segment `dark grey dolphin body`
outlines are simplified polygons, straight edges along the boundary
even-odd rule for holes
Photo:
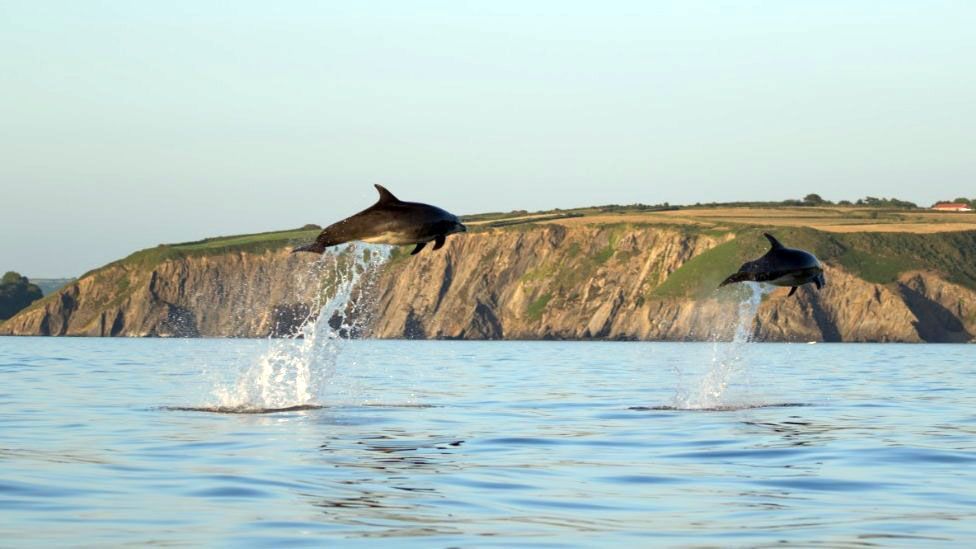
[[[771,245],[771,249],[763,256],[758,259],[744,263],[737,272],[724,280],[719,287],[734,283],[745,281],[767,282],[774,285],[793,287],[788,295],[792,296],[800,285],[814,283],[819,291],[825,284],[822,265],[814,255],[804,250],[786,248],[774,237],[767,233],[763,233]]]
[[[375,185],[380,197],[377,203],[365,210],[326,227],[312,244],[295,248],[293,252],[305,251],[321,254],[328,247],[352,241],[398,245],[417,244],[411,253],[416,254],[431,241],[435,242],[433,249],[437,250],[443,246],[447,235],[460,232],[466,232],[466,228],[455,215],[437,207],[425,204],[401,201],[381,185]]]

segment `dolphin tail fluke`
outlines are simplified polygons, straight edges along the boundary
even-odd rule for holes
[[[325,246],[317,242],[308,245],[297,247],[292,250],[292,253],[301,252],[309,252],[318,254],[322,254],[325,250]]]
[[[746,281],[755,281],[756,279],[754,273],[742,272],[738,272],[731,275],[724,280],[719,286],[720,288],[729,284],[741,282]]]

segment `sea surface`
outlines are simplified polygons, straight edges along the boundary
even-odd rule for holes
[[[230,340],[0,338],[0,546],[62,545],[355,546],[481,547],[646,546],[973,546],[976,537],[976,345],[529,342]]]

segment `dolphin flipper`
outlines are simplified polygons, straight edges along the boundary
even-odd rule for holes
[[[432,249],[435,250],[439,250],[445,244],[446,240],[446,236],[444,235],[438,235],[435,239],[435,244]]]
[[[798,288],[798,286],[793,286],[788,294],[787,298],[793,296],[796,292]]]
[[[415,255],[417,254],[426,246],[427,242],[419,242],[411,253],[411,255]]]

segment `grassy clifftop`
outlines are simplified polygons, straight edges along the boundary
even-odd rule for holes
[[[811,250],[823,261],[835,265],[868,282],[883,284],[894,283],[903,273],[922,270],[940,273],[946,280],[976,290],[976,214],[859,207],[727,207],[655,208],[634,206],[557,210],[533,213],[517,212],[471,216],[470,225],[474,227],[506,226],[512,223],[531,224],[647,225],[678,230],[689,234],[699,232],[731,236],[730,240],[691,259],[650,292],[651,296],[698,297],[711,293],[723,278],[735,270],[745,261],[762,255],[769,247],[761,232],[775,233],[787,246]]]
[[[320,228],[303,228],[252,234],[215,237],[195,241],[171,244],[162,244],[158,246],[138,251],[108,265],[151,267],[168,260],[184,257],[198,257],[240,252],[259,253],[269,250],[274,250],[313,240],[320,232]]]
[[[733,231],[735,238],[691,259],[652,292],[660,296],[696,296],[712,291],[724,277],[733,272],[746,260],[758,257],[768,250],[768,244],[761,233],[766,230],[774,233],[786,246],[811,250],[824,262],[840,266],[852,274],[868,282],[883,284],[894,283],[903,273],[919,270],[939,272],[946,280],[976,290],[976,231],[964,231],[920,234],[899,232],[867,232],[831,233],[803,227],[770,227],[766,228],[738,228]]]
[[[650,225],[721,234],[730,233],[748,238],[738,238],[707,254],[697,263],[718,265],[724,270],[737,268],[741,259],[762,253],[766,241],[759,236],[763,229],[777,233],[790,246],[811,249],[821,258],[845,266],[872,282],[889,282],[900,272],[927,263],[953,277],[953,281],[969,286],[976,283],[976,274],[968,264],[972,264],[973,244],[972,234],[976,233],[976,214],[941,213],[922,210],[892,210],[850,207],[749,207],[697,208],[623,207],[615,206],[542,211],[476,214],[462,217],[472,232],[492,230],[531,230],[535,226],[554,223],[564,225]],[[321,228],[311,225],[298,229],[208,238],[196,241],[162,245],[136,252],[112,264],[153,266],[168,259],[238,252],[260,253],[314,240]],[[670,292],[683,283],[680,278],[663,291]],[[695,275],[696,268],[689,271],[688,276]]]

